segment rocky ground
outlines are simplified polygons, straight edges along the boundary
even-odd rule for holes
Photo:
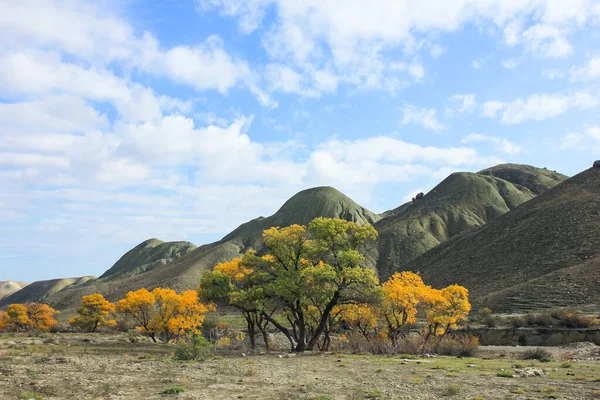
[[[524,348],[494,346],[481,349],[477,358],[429,357],[424,358],[318,353],[296,356],[276,353],[243,356],[240,350],[202,362],[181,362],[173,360],[174,346],[147,342],[130,343],[129,334],[49,334],[36,337],[21,335],[1,334],[0,339],[0,399],[163,399],[167,398],[188,399],[435,399],[445,398],[466,399],[600,399],[600,349],[592,344],[578,344],[557,348],[551,348],[555,361],[546,363],[520,360]],[[171,395],[164,392],[180,392]]]

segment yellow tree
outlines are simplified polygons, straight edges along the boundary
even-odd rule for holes
[[[468,290],[464,287],[457,285],[451,285],[441,290],[432,289],[430,288],[424,292],[423,298],[426,320],[424,342],[423,347],[426,345],[431,336],[443,336],[451,330],[456,328],[457,324],[467,319],[471,306],[468,300]]]
[[[352,331],[357,330],[370,342],[371,334],[376,330],[378,323],[378,309],[372,305],[366,304],[349,304],[341,307],[341,318]]]
[[[116,321],[110,315],[116,311],[116,305],[108,301],[100,294],[91,294],[93,295],[83,296],[81,304],[77,311],[77,315],[69,320],[69,324],[94,333],[98,327],[107,326],[116,326]]]
[[[131,291],[127,293],[126,297],[117,303],[117,311],[126,315],[130,315],[137,324],[136,329],[149,336],[155,341],[155,332],[150,327],[150,323],[154,315],[156,299],[153,293],[144,288],[135,291]]]
[[[31,325],[43,331],[48,332],[54,326],[58,325],[56,317],[61,313],[46,304],[34,303],[28,303],[26,307],[27,307],[28,316],[31,321]]]
[[[31,320],[29,319],[26,306],[22,304],[12,304],[7,307],[7,325],[13,329],[18,332],[20,328],[25,329],[31,324]]]
[[[201,333],[201,328],[207,312],[211,311],[215,311],[216,307],[212,304],[205,305],[199,301],[198,292],[194,290],[189,290],[181,293],[180,295],[180,302],[178,312],[172,319],[168,321],[167,327],[168,331],[177,337],[179,337],[187,333],[197,335]]]
[[[2,332],[8,325],[8,315],[6,312],[2,311],[0,311],[0,332]]]
[[[407,272],[396,273],[382,285],[382,289],[384,296],[381,314],[387,325],[388,332],[388,336],[394,346],[396,345],[398,336],[407,334],[411,324],[415,324],[418,311],[418,307],[423,295],[430,288],[423,283],[419,274],[406,271]]]
[[[179,311],[181,304],[181,298],[174,290],[166,288],[155,288],[152,292],[156,300],[156,310],[149,324],[149,330],[156,335],[160,335],[165,342],[168,342],[175,337],[175,334],[169,330],[169,326],[170,320],[176,317]]]

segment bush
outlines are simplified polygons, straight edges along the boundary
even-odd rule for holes
[[[526,325],[527,323],[527,321],[522,317],[512,317],[509,319],[509,323],[515,328],[520,328]]]
[[[454,396],[461,392],[461,387],[458,385],[449,385],[446,389],[445,395],[448,396]]]
[[[584,316],[577,312],[572,313],[567,313],[560,315],[559,320],[559,326],[567,328],[576,329],[583,329],[598,325],[598,320],[593,317],[588,317]]]
[[[497,375],[498,377],[513,378],[514,376],[513,372],[510,370],[502,370],[497,373]]]
[[[178,346],[174,354],[175,359],[180,360],[204,360],[212,356],[212,346],[207,339],[200,335],[193,335],[184,343]]]
[[[185,388],[178,386],[176,387],[171,387],[164,390],[161,394],[176,394],[183,393],[185,390]]]
[[[436,343],[434,343],[433,352],[442,355],[450,355],[458,357],[471,357],[475,355],[479,347],[479,339],[472,335],[458,335],[456,336],[446,336]]]
[[[552,354],[548,351],[544,349],[538,348],[534,349],[532,349],[526,350],[523,354],[523,359],[526,360],[538,360],[542,362],[549,362],[553,360]]]
[[[554,320],[550,314],[527,314],[525,317],[528,326],[533,326],[550,327],[554,325]]]

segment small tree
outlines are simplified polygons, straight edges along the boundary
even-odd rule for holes
[[[8,327],[8,315],[6,312],[2,311],[0,311],[0,332],[1,332],[6,328]]]
[[[429,288],[423,293],[423,303],[425,310],[426,322],[425,327],[423,349],[431,337],[443,337],[452,330],[456,328],[458,323],[466,320],[468,316],[471,306],[468,300],[468,290],[462,286],[456,285],[451,285],[441,290]]]
[[[115,326],[116,322],[110,315],[116,311],[116,307],[115,304],[108,301],[100,294],[91,294],[93,295],[83,296],[81,304],[77,311],[77,315],[69,320],[69,324],[90,332],[95,332],[98,327],[107,326]]]
[[[342,307],[341,310],[341,319],[343,320],[350,330],[359,332],[364,336],[367,341],[370,341],[372,334],[377,330],[378,322],[378,308],[372,305],[364,304],[350,304]]]
[[[13,328],[17,332],[21,329],[27,330],[27,327],[31,324],[31,320],[29,319],[26,306],[22,304],[12,304],[7,307],[7,326]]]
[[[127,293],[126,297],[117,303],[117,312],[132,316],[133,320],[137,323],[136,329],[151,337],[153,341],[156,341],[155,332],[150,327],[150,323],[154,315],[156,298],[153,294],[146,289],[144,288],[135,291],[131,291]]]
[[[417,321],[418,306],[423,297],[423,293],[429,288],[423,282],[421,278],[418,274],[406,271],[407,272],[396,273],[383,284],[382,288],[384,295],[383,304],[381,310],[382,318],[386,321],[388,332],[388,337],[391,341],[392,345],[396,346],[398,337],[407,335],[411,325]]]
[[[58,324],[56,317],[61,313],[46,304],[34,303],[27,303],[27,309],[28,315],[32,326],[45,332],[49,332],[52,327],[59,325]]]

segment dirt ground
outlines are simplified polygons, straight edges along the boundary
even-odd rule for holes
[[[37,336],[2,334],[0,338],[0,399],[167,399],[397,399],[438,399],[443,398],[466,399],[600,399],[600,350],[590,343],[551,349],[556,361],[545,363],[519,360],[519,354],[525,348],[497,347],[482,348],[478,358],[458,358],[448,357],[418,358],[322,353],[292,356],[280,353],[242,356],[241,351],[202,362],[181,362],[172,360],[175,346],[145,342],[130,344],[128,334],[49,334]],[[530,367],[544,369],[544,375],[526,378],[518,376],[514,369]],[[175,394],[163,394],[168,390],[182,392]],[[515,376],[502,378],[498,373]]]

